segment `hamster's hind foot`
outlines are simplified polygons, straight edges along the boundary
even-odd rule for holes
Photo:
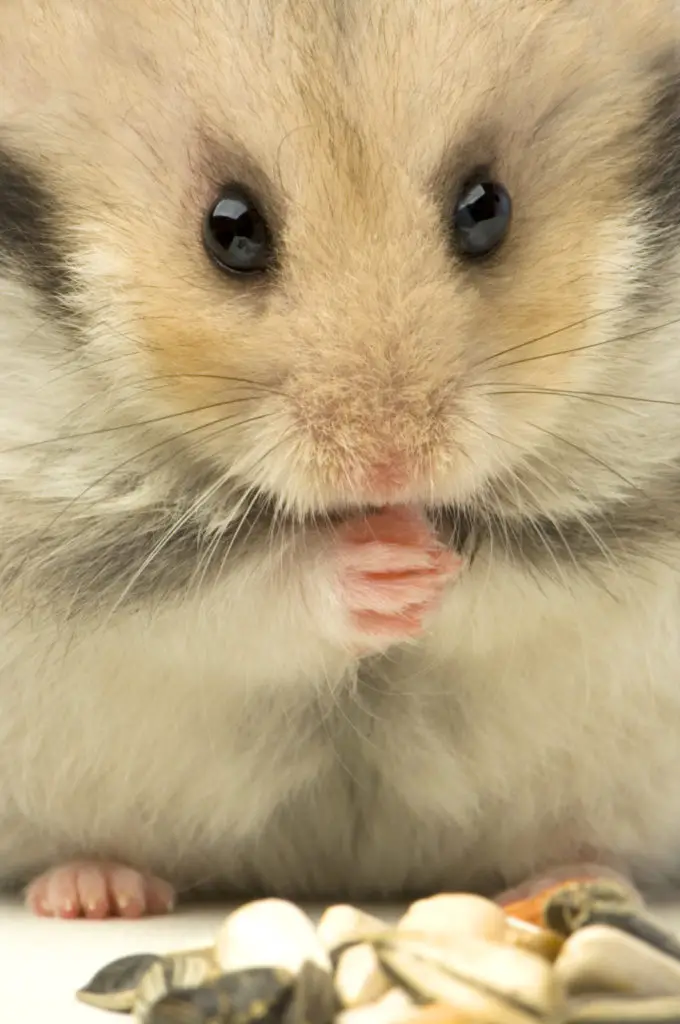
[[[116,863],[76,861],[50,869],[32,881],[26,889],[26,905],[39,916],[73,919],[81,917],[92,919],[119,917],[131,919],[171,912],[175,904],[175,892],[167,882]]]

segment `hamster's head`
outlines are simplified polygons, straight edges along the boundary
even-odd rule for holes
[[[624,498],[679,455],[680,355],[678,265],[680,210],[680,67],[670,0],[639,0],[620,17],[617,0],[280,0],[174,0],[91,0],[15,0],[4,4],[0,38],[0,244],[4,279],[19,282],[60,324],[60,357],[97,382],[102,398],[86,415],[105,421],[147,423],[176,440],[178,480],[188,460],[296,515],[405,501],[560,517]]]

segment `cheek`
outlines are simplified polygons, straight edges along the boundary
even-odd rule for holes
[[[257,358],[257,346],[248,349],[247,340],[252,331],[233,325],[222,332],[199,324],[197,316],[195,326],[178,323],[168,330],[150,329],[145,341],[145,360],[152,382],[150,386],[155,399],[173,414],[180,413],[172,425],[179,426],[190,439],[193,451],[231,469],[236,477],[251,477],[254,469],[267,459],[268,452],[276,449],[286,422],[281,410],[282,402],[269,362]]]
[[[486,464],[495,470],[516,463],[531,451],[550,444],[554,434],[572,431],[590,407],[575,397],[575,393],[605,391],[614,353],[607,343],[619,330],[612,312],[624,308],[639,259],[639,246],[625,216],[600,220],[597,227],[580,212],[560,225],[558,247],[554,234],[536,232],[528,253],[508,254],[507,264],[499,269],[491,286],[491,273],[485,283],[489,293],[478,303],[471,337],[482,339],[481,357],[471,368],[465,397],[478,432],[471,431],[470,449],[483,451]]]
[[[593,220],[587,210],[576,210],[571,218],[555,225],[552,232],[538,232],[526,242],[525,251],[509,253],[507,267],[497,276],[492,300],[483,311],[484,333],[489,338],[481,376],[486,380],[539,388],[567,388],[582,386],[602,364],[602,356],[596,346],[611,334],[613,319],[627,298],[639,259],[640,248],[627,216]]]
[[[98,274],[88,289],[88,304],[98,310],[93,338],[104,355],[119,355],[110,362],[111,371],[139,379],[155,403],[177,409],[193,409],[227,399],[246,401],[271,394],[281,369],[274,353],[279,352],[267,324],[265,300],[252,289],[237,291],[231,282],[223,282],[210,266],[197,266],[188,258],[151,262],[148,253],[138,252],[115,263],[115,275]],[[133,266],[144,266],[144,274],[133,275]],[[96,263],[101,268],[103,261],[101,254]]]
[[[148,379],[165,379],[167,399],[189,406],[220,391],[222,384],[217,378],[244,377],[266,383],[275,373],[268,319],[269,292],[249,283],[238,283],[218,271],[206,254],[201,239],[202,207],[194,197],[188,198],[183,209],[177,202],[152,202],[147,216],[140,207],[139,199],[126,196],[114,203],[103,198],[97,203],[96,216],[88,217],[83,211],[77,229],[80,244],[76,268],[85,310],[95,327],[91,337],[99,348],[121,353]]]

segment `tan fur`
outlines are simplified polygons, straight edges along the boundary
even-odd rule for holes
[[[0,137],[43,167],[63,202],[65,246],[76,254],[77,303],[88,318],[88,349],[75,354],[21,283],[7,280],[0,297],[0,526],[6,551],[53,522],[79,523],[94,510],[106,522],[159,503],[187,470],[171,439],[192,429],[191,453],[217,463],[228,477],[265,489],[295,515],[386,499],[370,482],[384,465],[405,476],[394,501],[465,501],[485,487],[510,514],[581,515],[645,481],[650,466],[680,456],[680,332],[676,326],[606,346],[630,320],[628,282],[643,256],[643,225],[629,183],[652,86],[648,68],[678,34],[668,3],[652,0],[622,6],[614,0],[355,0],[338,30],[331,1],[133,0],[4,0],[0,5]],[[189,885],[206,880],[316,893],[336,887],[368,891],[517,879],[536,866],[593,848],[624,858],[640,871],[671,871],[680,854],[680,651],[677,541],[630,565],[611,555],[590,576],[565,563],[541,581],[488,549],[449,593],[426,638],[371,665],[368,689],[335,621],[333,580],[323,559],[323,535],[276,537],[204,591],[150,608],[68,616],[69,607],[44,607],[36,564],[7,586],[0,692],[0,876],[22,879],[61,858],[90,854],[119,857]],[[231,282],[210,265],[200,244],[202,214],[225,180],[248,182],[283,235],[280,280],[273,288]],[[466,273],[451,258],[436,197],[443,166],[471,168],[487,161],[512,194],[516,215],[502,261]],[[680,316],[680,289],[669,286],[665,306],[634,321],[642,329]],[[138,487],[111,494],[106,476],[125,460],[141,474]],[[663,405],[574,401],[573,391],[665,400]],[[219,532],[223,511],[215,500],[206,513],[209,528]],[[64,532],[64,546],[78,545],[77,529]],[[231,429],[218,429],[228,401]]]

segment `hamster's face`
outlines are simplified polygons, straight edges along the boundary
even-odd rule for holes
[[[680,399],[680,291],[676,285],[680,194],[680,74],[669,2],[640,0],[619,17],[619,0],[252,0],[247,5],[233,0],[3,0],[0,32],[0,243],[5,281],[20,281],[44,308],[63,311],[65,351],[102,384],[102,416],[158,423],[194,461],[299,513],[397,501],[486,505],[510,514],[532,511],[556,517],[600,505],[643,483],[666,459],[680,454],[675,402]]]

